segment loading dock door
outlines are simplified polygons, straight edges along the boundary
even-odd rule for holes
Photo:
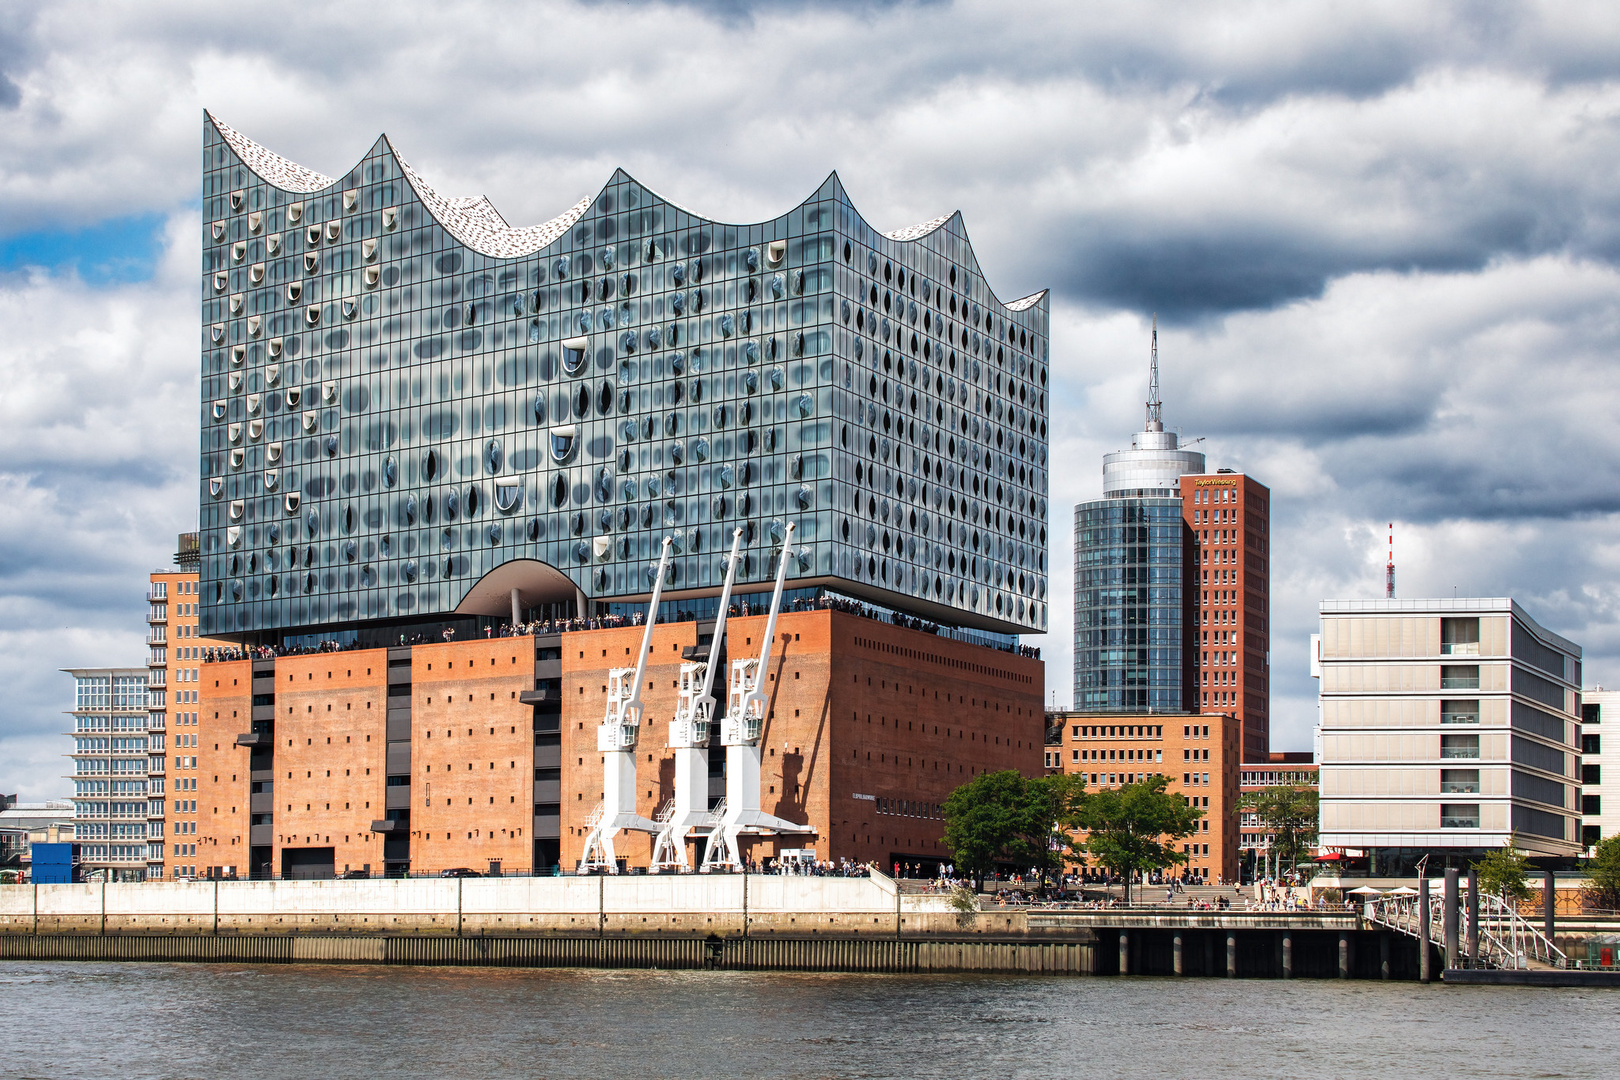
[[[333,847],[312,848],[282,848],[281,875],[283,879],[304,880],[326,880],[335,878],[335,856]]]

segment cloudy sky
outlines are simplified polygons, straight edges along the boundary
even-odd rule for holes
[[[1401,594],[1515,595],[1547,626],[1585,645],[1588,682],[1620,682],[1620,426],[1620,185],[1620,10],[1611,3],[1377,3],[659,3],[123,4],[56,0],[0,6],[0,679],[0,791],[61,797],[69,665],[143,665],[145,574],[168,563],[177,532],[194,527],[200,135],[204,107],[276,152],[336,176],[385,131],[439,191],[489,195],[515,225],[545,220],[599,187],[617,164],[672,199],[723,220],[762,220],[796,203],[835,167],[869,221],[891,229],[960,208],[992,285],[1003,297],[1053,289],[1054,449],[1052,504],[1053,625],[1044,640],[1050,696],[1069,702],[1070,506],[1100,493],[1100,454],[1123,445],[1142,420],[1149,317],[1159,313],[1165,417],[1220,465],[1250,472],[1274,489],[1274,748],[1308,749],[1316,705],[1305,654],[1319,599],[1380,594],[1386,522],[1396,522]]]

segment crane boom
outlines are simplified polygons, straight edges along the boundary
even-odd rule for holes
[[[721,739],[727,754],[725,807],[710,835],[701,872],[720,870],[740,871],[746,865],[740,843],[744,834],[767,835],[814,834],[815,828],[766,813],[761,807],[761,740],[770,702],[766,686],[784,588],[794,525],[787,524],[768,618],[759,656],[732,661],[727,709],[722,724]]]
[[[792,537],[795,526],[790,522],[786,526],[766,629],[752,689],[743,699],[741,704],[744,711],[762,717],[767,705],[767,695],[763,688],[764,674],[767,670],[775,639],[775,630],[779,616]]]
[[[610,691],[606,714],[599,730],[599,751],[631,750],[636,746],[642,719],[641,685],[651,644],[662,587],[671,552],[671,538],[664,537],[657,577],[653,585],[648,615],[635,668],[613,669],[610,676]]]
[[[727,564],[727,571],[719,601],[711,643],[707,668],[697,701],[708,700],[711,712],[714,703],[712,687],[719,656],[722,649],[730,597],[735,579],[743,530],[737,527],[733,535],[733,542]]]
[[[694,827],[700,827],[711,818],[708,795],[709,774],[709,744],[715,701],[711,693],[715,670],[720,662],[732,588],[737,573],[743,529],[734,530],[732,547],[720,598],[707,661],[688,660],[681,664],[677,704],[670,724],[668,745],[674,756],[674,795],[657,817],[660,828],[654,841],[651,865],[653,872],[686,872],[689,868],[686,852],[687,840]]]
[[[671,554],[671,537],[665,537],[650,600],[648,615],[635,666],[610,669],[608,680],[608,698],[603,720],[598,729],[598,748],[603,754],[603,798],[586,838],[579,868],[617,873],[617,861],[613,841],[617,833],[625,829],[656,833],[660,826],[636,813],[636,770],[635,753],[644,711],[640,693],[665,578]]]

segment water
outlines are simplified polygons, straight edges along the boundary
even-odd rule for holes
[[[1620,1026],[1620,991],[1434,986],[1374,982],[784,974],[6,962],[0,965],[0,1001],[5,1020],[0,1077],[251,1078],[366,1076],[455,1078],[868,1077],[1069,1077],[1236,1078],[1613,1077]]]

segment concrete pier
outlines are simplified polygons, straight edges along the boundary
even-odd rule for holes
[[[1077,974],[1241,978],[1416,978],[1420,952],[1416,942],[1369,926],[1357,912],[1200,911],[1169,908],[954,910],[944,895],[901,892],[892,880],[735,875],[629,876],[156,883],[0,886],[0,958],[631,966],[778,966],[785,970],[1002,970]]]

